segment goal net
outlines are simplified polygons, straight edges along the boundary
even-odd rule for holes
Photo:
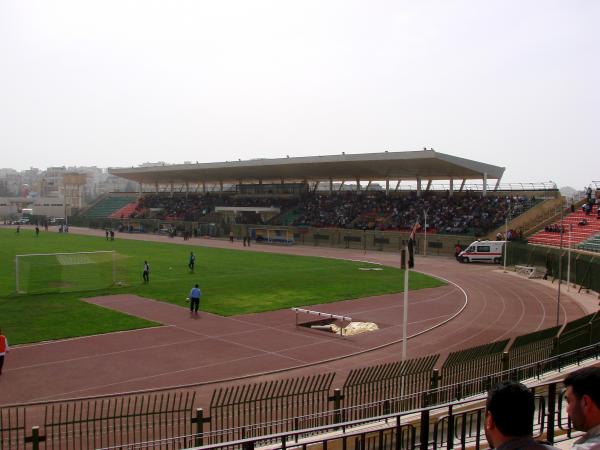
[[[15,265],[16,293],[39,293],[62,292],[96,290],[124,284],[125,273],[117,253],[113,251],[96,251],[90,252],[39,254],[32,254],[16,255]]]
[[[252,229],[250,230],[256,241],[257,242],[267,243],[274,244],[294,244],[294,235],[292,231],[287,229],[282,229],[274,228],[262,229],[258,228],[256,229]]]

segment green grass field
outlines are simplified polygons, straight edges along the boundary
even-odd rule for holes
[[[0,326],[13,343],[33,342],[153,326],[157,324],[82,302],[79,298],[118,293],[129,293],[163,301],[186,307],[185,299],[193,283],[198,283],[203,291],[201,310],[225,316],[268,311],[296,306],[303,306],[401,291],[403,287],[402,270],[386,267],[380,271],[358,270],[369,265],[363,263],[312,257],[305,257],[128,240],[117,237],[115,241],[106,241],[99,230],[99,237],[93,237],[58,233],[52,229],[36,238],[31,230],[22,230],[18,236],[13,229],[0,229],[0,259],[3,269],[0,275]],[[115,250],[118,254],[119,276],[126,278],[126,286],[78,292],[58,292],[66,288],[51,274],[60,274],[61,264],[31,270],[22,277],[31,289],[46,293],[15,295],[15,274],[14,255],[20,254],[92,251]],[[444,282],[412,271],[409,289],[420,289],[440,286]],[[150,284],[142,284],[141,273],[144,259],[151,264]],[[188,256],[192,249],[196,255],[196,270],[192,275],[187,268]],[[80,269],[83,275],[91,266],[82,265],[67,268],[71,271]]]

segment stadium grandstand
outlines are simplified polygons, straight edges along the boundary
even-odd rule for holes
[[[232,231],[237,238],[247,235],[259,240],[266,240],[267,235],[287,235],[286,241],[299,240],[305,242],[316,234],[326,241],[331,230],[340,229],[346,233],[342,240],[349,245],[357,239],[353,232],[385,232],[408,233],[417,222],[419,234],[439,235],[441,240],[430,240],[428,244],[435,253],[452,253],[456,242],[442,236],[460,235],[464,245],[470,237],[496,237],[509,220],[510,236],[521,236],[529,223],[516,219],[532,208],[538,215],[557,208],[558,191],[554,183],[501,184],[504,168],[425,149],[417,152],[392,152],[236,161],[108,169],[111,174],[138,183],[137,199],[130,194],[113,193],[101,200],[80,215],[77,223],[135,231],[144,230],[159,232],[165,229],[196,235],[225,235]],[[385,249],[386,241],[379,239],[379,246]]]
[[[323,156],[111,169],[109,173],[138,183],[138,192],[110,193],[72,219],[82,234],[98,235],[96,227],[137,234],[122,237],[170,242],[161,235],[168,229],[169,236],[242,238],[265,243],[301,244],[298,254],[283,246],[252,246],[252,250],[356,260],[367,257],[376,264],[399,265],[397,254],[416,233],[416,249],[425,270],[446,281],[465,304],[447,321],[414,333],[419,354],[402,361],[394,346],[401,342],[397,336],[381,342],[385,331],[355,340],[329,335],[312,348],[306,343],[285,347],[299,332],[309,340],[316,331],[288,327],[282,335],[276,317],[293,317],[292,311],[277,311],[262,322],[258,313],[228,321],[203,318],[198,328],[186,328],[175,305],[152,305],[147,297],[97,301],[126,312],[145,311],[153,321],[163,306],[166,313],[159,346],[145,348],[151,360],[171,331],[191,333],[177,339],[193,343],[198,336],[210,337],[209,345],[187,350],[186,359],[202,354],[202,372],[216,371],[215,378],[197,380],[185,376],[188,369],[176,370],[179,382],[169,384],[167,374],[138,373],[138,379],[105,382],[99,395],[71,398],[42,397],[0,407],[0,450],[61,448],[94,449],[329,449],[478,449],[485,445],[485,394],[497,382],[508,379],[522,381],[534,390],[536,400],[535,437],[554,443],[577,436],[567,415],[562,381],[565,373],[581,366],[597,365],[600,358],[600,312],[596,306],[600,287],[600,266],[593,253],[600,250],[600,216],[596,191],[568,205],[554,183],[501,184],[504,168],[428,150],[413,152]],[[423,258],[428,255],[453,256],[456,248],[484,238],[510,242],[504,247],[505,271],[479,266],[466,267],[449,258]],[[242,332],[243,357],[223,362],[235,346],[239,324],[249,327]],[[226,240],[195,240],[198,245],[232,248]],[[425,303],[450,296],[445,290],[438,297],[432,288],[420,298]],[[287,364],[273,368],[268,364],[280,351],[283,346]],[[561,283],[574,288],[560,310]],[[426,316],[414,321],[429,324],[436,303],[424,306]],[[535,278],[544,274],[545,282],[519,276],[519,268]],[[584,309],[573,298],[576,290],[587,302]],[[314,330],[321,330],[331,324],[319,317]],[[365,303],[356,310],[365,316],[372,308]],[[119,360],[125,372],[133,362]],[[257,356],[259,346],[264,344],[266,355]],[[125,390],[109,391],[115,386],[128,386]],[[175,353],[166,358],[174,365]],[[558,288],[558,304],[552,297]]]

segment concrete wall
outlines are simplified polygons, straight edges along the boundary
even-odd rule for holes
[[[63,217],[65,213],[63,198],[47,197],[39,197],[34,199],[17,197],[2,197],[0,200],[0,218],[12,218],[20,215],[20,208],[29,208],[33,209],[33,214],[37,216],[59,217]]]
[[[236,238],[240,239],[246,234],[248,229],[269,229],[288,230],[293,233],[295,242],[301,245],[320,246],[338,248],[345,248],[361,250],[397,252],[406,245],[409,236],[409,232],[388,231],[384,232],[367,230],[367,231],[347,229],[300,227],[277,227],[242,225],[233,225],[232,229]],[[472,236],[467,236],[427,234],[427,255],[439,255],[454,256],[454,247],[458,241],[464,248],[476,239]],[[415,253],[424,255],[425,237],[423,233],[418,233],[416,237],[416,244]]]

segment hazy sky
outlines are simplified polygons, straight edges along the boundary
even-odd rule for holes
[[[504,182],[553,181],[578,188],[600,177],[600,0],[404,1],[301,0],[181,1],[0,0],[0,167],[27,168],[60,165],[134,166],[151,160],[172,163],[329,154],[419,150],[425,146],[441,152],[506,167]]]

